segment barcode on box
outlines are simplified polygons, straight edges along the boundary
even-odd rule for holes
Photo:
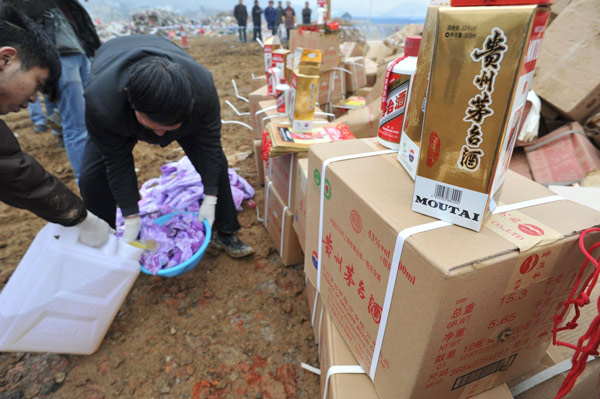
[[[440,200],[443,200],[457,204],[460,204],[462,196],[462,190],[456,189],[442,185],[436,184],[434,191],[434,197]]]

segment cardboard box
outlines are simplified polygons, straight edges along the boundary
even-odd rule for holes
[[[390,56],[394,54],[394,50],[386,45],[385,45],[383,41],[368,41],[369,50],[366,55],[366,58],[370,59],[378,63],[378,64],[382,63],[385,58]]]
[[[325,33],[321,32],[290,30],[289,49],[293,52],[296,48],[315,49],[320,49],[323,53],[321,71],[326,71],[331,69],[340,65],[339,47],[340,43],[340,35],[339,31],[330,33]]]
[[[350,110],[345,114],[334,121],[347,124],[356,138],[360,138],[375,137],[377,134],[381,112],[381,100],[375,100],[367,104],[366,107],[354,110]]]
[[[375,386],[381,399],[466,398],[523,374],[539,362],[548,347],[554,312],[567,296],[584,258],[578,247],[578,232],[600,223],[600,213],[583,206],[566,201],[551,202],[495,215],[479,233],[437,221],[433,226],[446,226],[409,236],[402,249],[395,249],[400,232],[435,220],[411,211],[412,181],[397,162],[394,153],[334,162],[329,165],[323,175],[323,162],[334,157],[371,153],[382,149],[372,139],[347,141],[310,147],[309,155],[305,257],[305,272],[314,285],[318,283],[319,250],[321,254],[320,292],[325,305],[362,367],[370,371],[378,333],[383,338],[374,378]],[[501,199],[501,204],[515,204],[554,195],[548,189],[509,171]],[[389,307],[384,304],[391,270],[398,274],[389,294]],[[319,230],[321,200],[323,202],[322,235]],[[597,233],[588,240],[600,239]],[[321,183],[325,196],[321,199]],[[566,219],[555,215],[570,215]]]
[[[252,128],[253,126],[253,135],[254,139],[258,140],[262,138],[262,128],[258,130],[256,123],[256,113],[260,110],[259,103],[262,101],[269,100],[271,97],[267,93],[267,87],[266,85],[250,93],[249,98],[249,106]]]
[[[266,205],[265,214],[265,226],[285,266],[293,265],[302,262],[303,258],[301,248],[296,234],[292,226],[293,216],[291,210],[283,201],[280,195],[274,188],[270,180],[266,176],[265,181],[265,201]]]
[[[365,58],[366,85],[368,87],[373,87],[375,84],[377,79],[378,67],[378,63],[367,58]]]
[[[287,115],[279,113],[277,109],[277,102],[269,97],[269,100],[260,101],[258,104],[258,109],[253,115],[253,131],[260,132],[260,136],[262,139],[262,133],[266,125],[270,121],[275,121],[279,123],[289,122]]]
[[[597,25],[600,15],[600,3],[595,0],[574,0],[560,13],[548,28],[540,54],[532,89],[542,98],[548,102],[558,110],[568,119],[574,120],[583,124],[587,117],[600,110],[600,75],[597,67],[600,63],[600,42],[597,35],[597,29],[589,28]]]
[[[515,148],[509,165],[509,169],[533,181],[533,177],[531,171],[524,149],[519,147],[520,148]]]
[[[586,136],[582,126],[576,122],[572,122],[539,139],[534,145],[525,148],[526,155],[534,180],[539,183],[546,185],[555,184],[574,184],[583,179],[587,173],[600,168],[600,151],[596,149]],[[556,139],[559,135],[565,135],[561,138]]]
[[[421,148],[413,198],[412,210],[478,231],[497,203],[518,133],[518,129],[549,14],[549,6],[501,6],[497,7],[442,7],[438,9],[436,34],[432,51],[431,69],[421,141]],[[432,205],[442,203],[442,207]]]
[[[293,199],[295,180],[296,176],[295,169],[296,162],[295,161],[299,154],[288,154],[281,156],[270,158],[268,173],[269,178],[273,183],[274,188],[277,191],[288,208],[293,211],[294,197]],[[307,157],[305,153],[303,157]]]
[[[416,173],[419,160],[421,137],[429,78],[429,74],[431,67],[431,56],[436,30],[439,6],[429,6],[427,11],[417,62],[417,67],[414,78],[410,97],[405,116],[405,120],[399,143],[399,161],[413,180],[416,178]]]
[[[323,310],[322,304],[318,302],[316,309],[318,315],[315,319],[315,329],[319,334],[319,355],[321,366],[321,396],[330,399],[379,399],[372,382],[366,374],[346,374],[342,373],[332,375],[326,386],[327,372],[331,366],[359,366],[358,362],[345,342],[342,335],[327,312]],[[474,399],[514,399],[505,383],[480,394],[470,397]],[[312,295],[314,300],[316,289],[308,280],[307,285],[307,295]]]
[[[267,84],[266,77],[266,75],[261,75],[257,76],[252,76],[251,87],[253,92],[261,88]]]
[[[306,286],[305,292],[307,297],[307,301],[309,306],[309,309],[315,342],[320,346],[321,328],[324,311],[323,305],[320,297],[317,293],[316,288],[312,282],[307,278],[305,278]],[[314,304],[316,299],[316,305]],[[320,358],[320,352],[319,355]]]
[[[346,92],[345,85],[345,78],[343,78],[345,74],[338,67],[324,72],[321,72],[319,82],[318,104],[322,107],[327,104],[335,104],[341,101],[344,97]]]
[[[551,346],[542,362],[534,371],[509,382],[509,386],[514,390],[517,399],[554,398],[569,371],[574,350],[561,346]],[[587,399],[600,397],[600,359],[596,359],[587,363],[584,370],[575,383],[571,392],[567,397],[571,399]],[[596,289],[592,293],[589,304],[583,307],[578,322],[579,326],[574,330],[570,330],[559,333],[559,339],[574,344],[587,330],[597,313],[596,305],[600,291]],[[550,379],[541,382],[539,375],[546,375],[550,373],[549,368],[555,366],[561,362],[567,371],[548,375]],[[522,384],[530,388],[524,391],[523,386],[518,384]]]
[[[265,179],[264,163],[262,159],[262,140],[254,140],[253,143],[254,154],[257,173],[259,183],[261,186],[264,185]]]
[[[366,54],[369,47],[366,42],[345,42],[340,45],[340,53],[343,58],[350,57],[364,57]]]
[[[306,193],[308,173],[308,158],[297,158],[294,169],[295,175],[293,199],[293,216],[294,214],[293,225],[298,237],[303,252],[305,247],[306,231]]]
[[[344,59],[343,68],[348,70],[352,73],[348,74],[345,74],[346,88],[347,93],[357,91],[358,89],[367,85],[367,76],[365,62],[365,57],[352,57]]]

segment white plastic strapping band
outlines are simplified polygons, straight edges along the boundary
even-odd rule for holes
[[[228,104],[238,116],[241,116],[250,115],[250,112],[242,112],[238,111],[236,107],[230,102],[227,100],[225,100],[226,104]]]
[[[250,101],[246,98],[239,95],[238,89],[236,83],[234,79],[232,79],[232,82],[236,96],[237,98],[242,100],[246,102],[248,102]]]
[[[240,121],[231,121],[221,120],[221,123],[224,124],[237,124],[245,127],[251,130],[252,132],[253,128],[249,125]]]
[[[514,386],[510,390],[512,395],[515,397],[556,376],[571,369],[573,365],[572,359],[566,359],[545,370]],[[589,356],[586,362],[589,362],[596,359],[594,356]]]
[[[272,184],[272,181],[269,181],[267,185],[267,187],[265,191],[266,193],[265,197],[265,201],[264,208],[265,206],[264,215],[264,222],[265,228],[267,227],[268,219],[268,208],[269,196]]]
[[[362,367],[358,365],[340,365],[338,366],[331,366],[327,371],[323,395],[323,399],[327,399],[328,388],[330,379],[332,375],[339,374],[367,374]]]
[[[296,153],[292,153],[290,157],[289,179],[288,190],[288,197],[287,206],[290,207],[292,206],[291,202],[292,196],[292,191],[293,173],[295,157]]]
[[[397,276],[398,267],[393,266],[399,264],[406,239],[415,234],[451,225],[450,223],[442,221],[437,221],[404,229],[398,234],[394,249],[390,271],[388,278],[380,325],[379,326],[369,374],[372,380],[374,381],[384,336],[388,319]],[[543,204],[565,199],[556,195],[516,203],[514,204],[500,206],[492,213],[496,214]]]
[[[301,368],[302,368],[317,375],[321,375],[321,370],[315,367],[309,365],[303,362],[301,362]]]
[[[284,241],[285,229],[285,225],[286,213],[288,209],[288,206],[284,206],[281,217],[281,232],[280,251],[280,256],[283,256]]]

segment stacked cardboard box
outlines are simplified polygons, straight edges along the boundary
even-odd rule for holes
[[[600,17],[600,3],[596,0],[573,0],[560,13],[550,25],[547,30],[536,68],[536,75],[533,81],[533,88],[539,96],[550,104],[564,116],[568,119],[577,121],[583,124],[587,118],[600,110],[600,75],[597,67],[600,62],[600,42],[597,36],[597,28]]]
[[[600,214],[588,208],[555,198],[546,188],[512,173],[508,173],[500,204],[521,206],[493,216],[479,234],[410,211],[412,181],[396,161],[394,154],[383,153],[373,140],[353,140],[311,147],[308,166],[305,271],[310,281],[320,287],[323,303],[360,365],[371,375],[380,398],[461,398],[476,394],[523,374],[539,363],[548,346],[554,311],[562,304],[583,261],[577,242],[579,232],[600,223]],[[362,153],[357,159],[339,160],[323,167],[325,161]],[[556,214],[568,214],[570,218],[556,219]]]

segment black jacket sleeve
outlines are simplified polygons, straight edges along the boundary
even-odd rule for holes
[[[55,176],[49,173],[31,156],[23,152],[13,134],[4,122],[0,120],[0,201],[21,209],[25,209],[50,222],[68,226],[72,226],[80,223],[85,219],[87,212],[81,199],[76,195],[60,180]]]
[[[36,19],[42,16],[46,10],[53,6],[57,4],[57,0],[3,0],[3,2],[11,5],[22,12],[26,15],[31,18]]]
[[[202,115],[199,120],[193,122],[195,127],[196,125],[198,130],[177,140],[201,177],[206,195],[218,195],[219,178],[222,168],[226,167],[227,163],[222,147],[220,137],[221,124],[220,105],[218,95],[216,89],[213,84],[211,92],[206,92],[202,94],[206,100],[194,107],[194,115]],[[200,111],[203,107],[204,112]]]
[[[102,155],[106,170],[107,178],[112,194],[125,217],[139,212],[138,202],[140,198],[138,190],[138,184],[132,151],[137,141],[134,137],[120,135],[102,127],[104,124],[102,114],[87,106],[86,109],[86,124],[89,136]]]

